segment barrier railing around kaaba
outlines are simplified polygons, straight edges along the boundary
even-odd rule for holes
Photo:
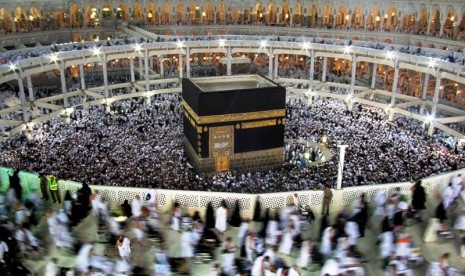
[[[203,215],[208,203],[211,202],[215,210],[224,198],[229,207],[233,207],[238,199],[241,209],[241,215],[248,218],[252,217],[258,196],[263,210],[268,208],[272,210],[280,209],[289,203],[293,194],[297,193],[300,201],[303,206],[309,205],[314,212],[321,212],[323,198],[323,194],[320,190],[256,194],[245,194],[214,192],[171,190],[158,190],[158,207],[161,212],[167,212],[171,210],[174,202],[178,202],[187,212],[192,213],[197,210]],[[364,192],[371,203],[374,194],[379,190],[383,189],[387,195],[397,187],[406,192],[410,195],[411,182],[398,183],[384,184],[366,186],[346,187],[340,190],[333,190],[333,197],[331,205],[331,212],[338,212],[350,204]],[[110,202],[112,208],[116,208],[126,200],[131,201],[137,194],[144,200],[149,189],[144,188],[122,187],[95,185],[90,185],[91,190],[99,192],[106,201]],[[458,174],[465,174],[465,168],[455,171],[422,179],[422,183],[430,199],[440,196],[444,187]],[[19,175],[24,193],[39,192],[40,188],[40,181],[37,174],[21,171]],[[13,173],[13,168],[0,167],[0,191],[5,192],[9,186],[9,178]],[[65,180],[60,180],[59,185],[62,196],[68,190],[74,193],[83,186],[80,182]]]

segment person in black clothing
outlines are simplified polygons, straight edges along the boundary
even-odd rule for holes
[[[43,173],[39,174],[40,183],[40,187],[42,195],[42,199],[48,201],[49,199],[48,188],[48,183],[47,179]]]
[[[443,201],[441,201],[437,207],[436,210],[435,214],[435,218],[439,219],[439,220],[441,224],[446,220],[448,219],[447,217],[447,213],[444,207]]]
[[[131,206],[128,201],[129,200],[125,200],[123,203],[122,205],[121,203],[121,208],[124,214],[124,216],[128,217],[128,218],[132,216]]]
[[[394,214],[393,221],[394,228],[402,227],[407,217],[408,207],[409,209],[408,203],[402,201],[398,203],[398,207],[399,211],[398,211]]]
[[[416,219],[421,222],[422,220],[420,211],[426,209],[425,203],[426,201],[426,194],[424,189],[421,184],[421,180],[417,180],[414,185],[414,186],[411,187],[412,193],[412,208]]]
[[[236,203],[235,208],[230,219],[229,224],[230,225],[233,227],[239,227],[242,221],[241,219],[240,212],[240,204],[239,200],[236,200]]]
[[[215,227],[215,216],[212,204],[209,202],[207,206],[206,215],[205,228],[207,229],[211,229]]]
[[[255,205],[253,217],[253,221],[259,222],[260,220],[261,222],[261,205],[260,198],[261,197],[257,196]]]
[[[368,204],[365,197],[365,196],[364,192],[361,196],[360,207],[360,211],[351,219],[358,224],[360,233],[360,238],[364,238],[365,232],[366,224],[368,220]]]
[[[12,176],[11,176],[9,180],[10,182],[10,186],[13,190],[14,189],[17,200],[21,202],[22,200],[22,187],[20,183],[19,172],[17,171],[16,170]]]

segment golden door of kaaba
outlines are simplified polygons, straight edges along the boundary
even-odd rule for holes
[[[232,151],[234,147],[233,131],[234,131],[232,126],[224,126],[220,127],[214,127],[210,128],[210,145],[211,155],[215,157],[215,168],[216,172],[229,171],[230,157],[233,153]]]

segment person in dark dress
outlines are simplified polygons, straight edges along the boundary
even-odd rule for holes
[[[264,216],[262,228],[260,232],[257,234],[261,237],[265,238],[266,236],[266,230],[268,226],[270,219],[270,211],[268,207],[265,212],[265,216]]]
[[[23,191],[22,187],[20,183],[19,172],[17,171],[16,170],[12,176],[11,176],[9,180],[10,182],[10,186],[15,192],[16,199],[21,202],[22,200],[22,191]]]
[[[255,205],[253,217],[253,221],[260,222],[261,220],[261,203],[260,198],[261,197],[257,196]]]
[[[435,214],[435,218],[439,219],[439,220],[441,224],[446,220],[448,219],[447,217],[447,213],[444,207],[443,201],[441,201],[437,207],[436,210]]]
[[[360,238],[363,238],[365,234],[365,230],[368,219],[368,204],[365,197],[365,194],[362,194],[361,200],[360,205],[361,203],[360,210],[355,216],[354,216],[352,220],[358,224],[360,233]]]
[[[128,218],[132,216],[131,206],[128,201],[129,200],[125,200],[121,206],[121,210],[123,211],[124,215],[124,216],[128,217]]]
[[[236,200],[235,208],[231,216],[229,223],[230,226],[235,227],[239,227],[242,221],[240,214],[240,204],[239,200]]]
[[[47,179],[43,173],[39,174],[40,183],[40,187],[42,195],[42,199],[48,201],[49,199],[48,187],[48,183]]]
[[[420,212],[425,209],[426,209],[425,202],[426,204],[426,194],[424,189],[421,184],[421,180],[417,180],[412,188],[411,187],[412,193],[412,208],[414,213],[417,220],[418,221],[422,221]]]
[[[215,227],[215,216],[212,204],[209,202],[207,206],[206,215],[205,228],[207,229],[211,229]]]

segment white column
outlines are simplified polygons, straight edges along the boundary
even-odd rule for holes
[[[161,78],[165,77],[164,76],[164,68],[163,63],[164,65],[163,59],[163,55],[159,55],[160,70],[160,74],[159,72]]]
[[[351,95],[353,96],[355,92],[355,85],[356,69],[357,63],[356,59],[356,55],[354,53],[352,56],[351,79],[351,82],[349,95]]]
[[[183,78],[183,66],[182,57],[182,53],[180,53],[179,56],[178,60],[179,62],[179,78]]]
[[[431,136],[433,135],[434,131],[434,121],[437,109],[439,94],[439,92],[441,84],[441,74],[439,70],[437,68],[436,79],[435,87],[432,104],[431,116],[430,114],[431,119],[429,122],[428,135]]]
[[[374,63],[373,62],[372,67],[373,65],[372,72],[371,89],[374,90],[376,86],[376,79],[377,75],[376,77],[377,71],[377,65],[378,64]]]
[[[336,146],[340,149],[339,152],[339,161],[338,166],[337,185],[337,190],[339,190],[342,188],[342,184],[343,172],[344,164],[345,150],[347,146],[348,145],[338,145]]]
[[[24,85],[22,77],[22,75],[18,70],[17,75],[19,91],[20,98],[24,122],[28,122],[29,120],[28,108],[25,94]]]
[[[273,52],[271,47],[270,46],[269,53],[269,76],[268,74],[269,79],[272,79],[273,75]]]
[[[427,95],[428,90],[429,78],[430,75],[427,73],[425,73],[423,85],[422,90],[422,103],[420,109],[420,115],[424,115],[425,103]]]
[[[322,73],[322,82],[324,83],[326,82],[326,78],[327,64],[327,57],[323,57]]]
[[[143,71],[143,60],[139,54],[138,60],[139,58],[139,80],[143,80],[144,76]]]
[[[32,80],[30,75],[29,75],[27,76],[26,77],[27,85],[29,97],[29,100],[31,103],[34,102],[34,96],[33,89]],[[37,111],[37,107],[34,105],[33,109],[31,114],[32,118],[36,118],[38,113]]]
[[[153,69],[154,64],[153,60],[153,56],[149,58],[149,67],[152,71]]]
[[[315,59],[314,50],[312,49],[310,53],[310,61],[309,78],[309,90],[312,91],[313,91],[314,83],[314,65]]]
[[[26,78],[27,87],[29,96],[29,100],[32,101],[34,101],[33,89],[32,80],[30,75],[27,75]]]
[[[277,79],[278,77],[279,61],[279,54],[276,53],[274,57],[274,79]]]
[[[227,76],[232,75],[232,52],[230,47],[228,47],[227,56]]]
[[[129,58],[130,68],[130,78],[132,83],[136,82],[135,81],[135,74],[134,70],[135,72],[134,65],[134,58],[132,57]]]
[[[144,52],[144,57],[145,75],[145,85],[146,91],[148,91],[150,90],[150,86],[149,79],[150,81],[149,74],[149,69],[148,56],[148,52],[146,49]]]
[[[441,74],[439,70],[438,69],[436,76],[436,80],[434,94],[432,104],[432,106],[431,116],[434,120],[436,114],[439,97],[439,92],[441,84]]]
[[[79,71],[81,87],[82,90],[86,89],[85,80],[84,70],[84,66],[83,64],[79,64]]]
[[[104,87],[105,97],[110,97],[110,94],[108,85],[108,81],[107,64],[106,56],[102,55],[102,67],[103,75]]]
[[[64,108],[68,107],[68,98],[66,94],[67,94],[66,80],[65,77],[64,66],[63,62],[60,62],[59,65],[60,76],[62,89],[63,97]]]
[[[185,60],[186,64],[186,77],[189,78],[191,77],[190,70],[190,51],[188,47],[186,50],[186,56]]]
[[[394,63],[394,68],[395,68],[394,72],[394,76],[392,88],[391,102],[391,106],[394,107],[395,105],[397,90],[398,79],[399,73],[399,68],[396,60]]]

